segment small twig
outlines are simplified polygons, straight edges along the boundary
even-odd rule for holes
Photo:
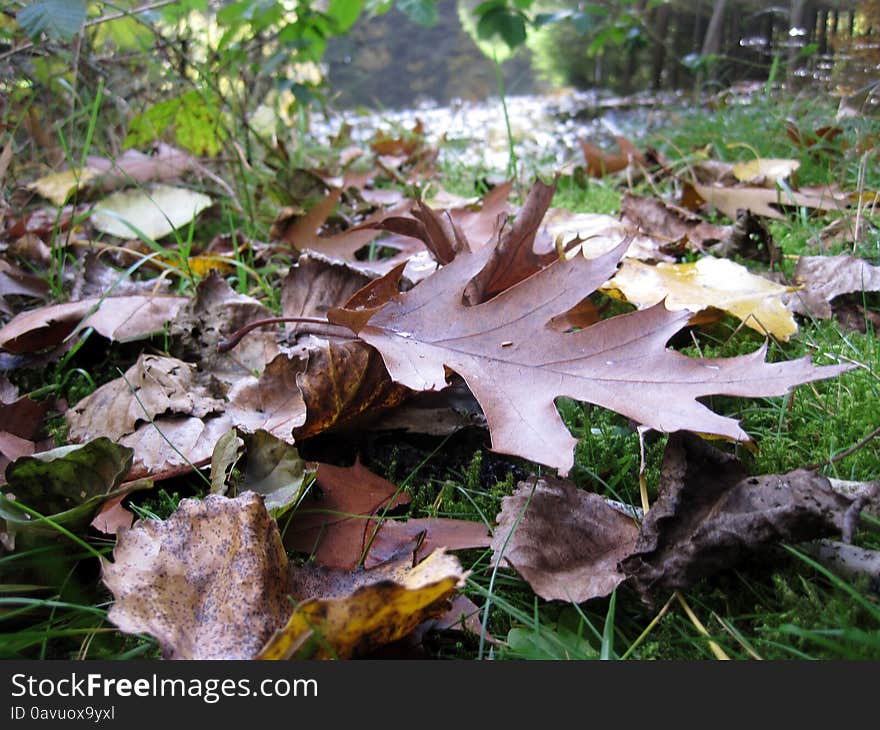
[[[227,352],[237,346],[243,337],[255,329],[268,325],[284,323],[296,323],[310,325],[307,332],[327,337],[351,339],[355,336],[349,329],[343,326],[332,324],[327,319],[306,317],[272,317],[254,321],[242,327],[233,333],[227,338],[219,343],[217,352]]]
[[[665,604],[642,632],[621,657],[621,661],[627,659],[632,653],[644,640],[659,622],[666,614],[677,594],[672,594]]]
[[[639,469],[639,479],[640,497],[642,505],[643,514],[647,514],[650,508],[650,503],[647,490],[646,471],[645,440],[644,442],[645,434],[650,429],[640,425],[637,430],[639,439],[640,462]]]
[[[730,658],[724,651],[715,641],[711,639],[711,635],[693,611],[682,595],[679,591],[675,591],[675,595],[693,625],[701,635],[707,638],[708,644],[710,649],[716,658],[720,660],[730,660]]]
[[[858,451],[880,434],[880,427],[878,427],[869,434],[854,445],[825,461],[819,462],[809,465],[804,468],[815,470],[838,462]]]
[[[742,639],[725,620],[720,617],[717,613],[713,611],[712,616],[722,627],[753,659],[761,661],[764,659]]]
[[[842,533],[842,539],[844,543],[851,544],[856,530],[859,524],[859,519],[862,511],[867,505],[875,500],[880,490],[876,481],[868,491],[857,496],[850,506],[848,507],[843,516]]]

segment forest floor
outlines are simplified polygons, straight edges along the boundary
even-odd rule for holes
[[[746,284],[718,279],[695,296],[709,315],[670,338],[669,345],[690,358],[730,358],[756,352],[767,342],[768,361],[781,364],[806,356],[819,366],[840,364],[850,368],[836,377],[801,383],[789,395],[708,395],[702,403],[739,423],[755,446],[712,441],[745,475],[786,475],[803,467],[836,483],[870,484],[880,477],[880,353],[876,331],[880,309],[880,217],[878,213],[880,121],[865,114],[836,118],[837,99],[759,91],[748,96],[720,95],[698,106],[665,98],[624,110],[593,98],[593,112],[583,113],[584,99],[510,99],[507,121],[499,106],[344,116],[293,131],[285,170],[254,166],[233,181],[205,160],[175,181],[213,199],[196,224],[182,222],[166,244],[136,226],[119,235],[97,227],[91,206],[101,191],[53,206],[20,190],[37,176],[23,167],[4,179],[3,267],[10,283],[3,294],[3,409],[14,422],[0,445],[8,470],[0,521],[5,546],[0,554],[0,658],[125,658],[162,656],[160,643],[145,623],[123,633],[107,613],[120,596],[103,582],[101,561],[114,555],[115,528],[91,519],[110,512],[107,495],[118,495],[129,519],[171,521],[183,498],[245,491],[254,445],[244,437],[233,460],[223,462],[214,444],[166,446],[144,436],[182,416],[206,424],[221,407],[173,406],[145,407],[123,375],[146,356],[197,363],[193,372],[225,377],[207,353],[209,325],[229,335],[220,310],[237,322],[236,295],[268,315],[314,315],[285,282],[303,250],[318,251],[381,208],[421,199],[466,220],[516,170],[509,203],[517,210],[537,175],[557,180],[547,220],[557,225],[537,235],[590,243],[594,221],[577,215],[634,216],[633,199],[685,205],[682,195],[713,174],[712,184],[733,192],[733,200],[666,214],[646,265],[690,266],[705,258],[725,259],[768,283],[801,286],[828,306],[801,309],[780,292],[745,292]],[[488,406],[459,385],[460,400],[449,398],[427,417],[434,428],[367,426],[349,416],[373,407],[363,392],[326,417],[328,428],[308,420],[296,428],[297,492],[275,512],[291,565],[310,570],[322,555],[286,541],[296,528],[297,511],[329,491],[310,476],[315,463],[349,468],[357,462],[397,490],[382,510],[355,514],[380,523],[424,520],[428,531],[408,536],[427,543],[443,519],[480,523],[496,541],[456,549],[469,618],[458,631],[433,625],[375,650],[374,656],[561,659],[880,658],[880,522],[869,504],[849,541],[862,551],[860,566],[818,560],[817,539],[842,537],[801,518],[794,529],[745,520],[743,544],[703,547],[686,578],[665,576],[657,590],[623,573],[617,588],[583,600],[544,600],[540,580],[564,585],[559,566],[541,567],[539,577],[494,560],[505,499],[540,477],[554,477],[553,464],[499,452]],[[653,430],[642,439],[627,414],[559,396],[555,407],[577,443],[566,484],[643,514],[669,486],[670,436]],[[85,447],[100,435],[132,447],[134,456],[116,453],[88,499],[33,485],[81,468],[66,463],[56,472],[27,472],[33,454],[57,446]],[[196,320],[176,320],[178,308],[153,328],[138,321],[137,339],[113,334],[138,317],[101,326],[87,320],[112,296],[172,296]],[[387,228],[384,238],[322,250],[360,276],[386,274],[379,264],[400,254],[399,229]],[[584,292],[603,322],[672,297],[684,274],[674,273],[651,303],[626,288]],[[857,286],[800,279],[802,260],[847,256],[866,263]],[[737,209],[762,206],[773,214],[740,217],[748,233],[722,254],[716,239],[693,232],[702,223],[733,233]],[[229,390],[175,383],[174,393],[241,406]],[[301,331],[264,327],[287,354],[314,346]],[[225,287],[214,304],[199,304],[218,258]],[[776,305],[785,311],[777,328],[752,326]],[[97,406],[89,397],[121,381],[127,386]],[[724,297],[732,292],[755,306],[751,319]],[[756,172],[730,180],[734,163],[753,163]],[[670,551],[681,557],[699,540],[691,534]],[[238,421],[239,435],[255,430],[252,412]],[[396,554],[410,542],[390,539],[382,554]],[[71,314],[46,307],[86,302]],[[772,163],[797,162],[775,178]],[[328,294],[322,310],[347,303]],[[134,408],[123,426],[113,414]],[[821,188],[836,202],[815,203]],[[791,206],[795,191],[814,197]],[[43,312],[21,325],[21,311]]]

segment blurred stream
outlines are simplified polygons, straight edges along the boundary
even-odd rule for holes
[[[676,110],[684,110],[686,103],[685,95],[672,92],[638,94],[627,97],[616,97],[604,92],[566,90],[543,95],[521,95],[506,97],[506,105],[516,154],[526,172],[551,173],[582,164],[584,160],[577,140],[586,140],[601,146],[613,144],[613,136],[620,135],[636,140],[665,123]],[[440,161],[489,173],[500,173],[506,170],[509,158],[509,144],[502,101],[496,97],[480,102],[454,100],[448,105],[422,104],[410,109],[373,111],[363,110],[329,111],[325,116],[313,118],[310,132],[318,142],[326,143],[338,133],[343,124],[350,124],[353,143],[366,146],[378,131],[393,136],[411,130],[420,122],[430,143],[443,142]]]

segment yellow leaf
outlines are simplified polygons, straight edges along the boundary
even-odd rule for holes
[[[235,268],[235,257],[215,254],[213,255],[202,255],[191,257],[187,259],[187,265],[190,272],[197,277],[204,277],[211,273],[216,271],[220,274],[227,274],[232,272]],[[157,256],[156,261],[172,268],[176,268],[180,267],[180,260],[171,257]]]
[[[101,171],[88,167],[79,170],[71,169],[47,175],[29,184],[27,188],[36,192],[43,197],[60,206],[64,205],[68,196],[75,190],[83,188],[90,181],[99,175]]]
[[[346,597],[308,600],[299,605],[283,628],[275,632],[256,658],[270,660],[287,659],[295,656],[313,658],[346,658],[404,637],[424,621],[443,612],[447,600],[461,587],[466,576],[456,558],[438,549],[415,567],[410,569],[411,557],[388,563],[363,574],[376,576],[375,582],[363,585]]]
[[[619,291],[625,299],[640,308],[647,308],[664,299],[666,308],[671,311],[687,310],[697,312],[711,307],[725,311],[739,318],[748,326],[763,334],[770,334],[785,341],[798,330],[793,315],[782,302],[782,296],[791,289],[750,273],[746,268],[726,259],[705,257],[694,263],[648,265],[632,259],[625,259],[621,268],[603,289]]]
[[[115,193],[100,201],[94,206],[91,219],[96,229],[117,237],[129,239],[139,237],[135,229],[151,239],[158,239],[187,224],[203,210],[213,203],[209,196],[184,188],[161,184],[142,189],[133,189]]]
[[[776,182],[787,178],[800,167],[800,161],[793,159],[759,158],[747,161],[735,163],[732,169],[735,176],[739,181],[764,185],[774,188]]]

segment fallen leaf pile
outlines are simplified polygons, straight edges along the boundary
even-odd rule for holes
[[[750,267],[782,261],[762,218],[782,219],[794,208],[837,213],[854,201],[838,188],[797,188],[798,160],[757,158],[734,164],[706,161],[676,174],[662,156],[619,136],[613,153],[581,140],[587,175],[666,181],[681,195],[666,200],[626,193],[618,217],[551,208],[557,184],[536,181],[518,208],[511,203],[513,181],[493,185],[481,199],[458,199],[432,184],[437,149],[426,143],[419,124],[410,134],[375,137],[368,150],[350,146],[337,168],[291,171],[289,197],[272,226],[268,244],[230,233],[181,251],[171,241],[197,231],[214,200],[190,179],[207,173],[196,160],[163,144],[151,156],[131,150],[114,162],[94,157],[80,169],[53,172],[22,188],[56,207],[3,211],[0,265],[0,363],[11,374],[71,361],[84,346],[118,353],[85,398],[31,400],[4,377],[0,382],[0,456],[6,473],[0,496],[0,544],[9,551],[91,527],[117,538],[113,555],[102,561],[103,581],[115,599],[108,617],[123,632],[154,636],[166,657],[178,659],[349,658],[444,627],[484,632],[464,589],[469,574],[451,551],[474,550],[499,567],[513,569],[545,600],[588,602],[628,585],[648,604],[779,544],[842,537],[844,547],[823,543],[828,559],[872,561],[847,549],[853,523],[873,496],[843,496],[825,477],[812,470],[758,476],[702,436],[750,442],[740,423],[705,404],[707,396],[770,397],[847,372],[851,364],[816,365],[808,358],[767,362],[767,344],[732,358],[689,357],[670,345],[682,330],[730,315],[744,326],[785,343],[798,331],[797,317],[869,316],[846,296],[880,290],[878,268],[854,256],[803,256],[788,283],[769,279]],[[371,428],[446,434],[464,426],[487,429],[493,450],[557,472],[524,480],[481,522],[410,513],[415,492],[380,477],[357,460],[310,461],[309,450],[349,442],[356,451]],[[567,482],[578,442],[559,414],[560,398],[613,409],[641,429],[669,433],[657,500],[644,515]],[[132,492],[181,475],[204,480],[204,499],[183,499],[167,519],[134,518]],[[43,427],[49,413],[64,417],[66,444],[54,449]],[[791,137],[808,152],[835,132],[802,133],[794,127]],[[244,285],[253,267],[270,272],[254,290]],[[75,266],[55,272],[56,252],[62,251]],[[710,221],[710,210],[730,221]]]
[[[731,568],[779,543],[805,541],[847,533],[847,521],[856,520],[863,505],[857,499],[834,490],[828,478],[807,469],[752,478],[740,461],[691,434],[679,433],[670,436],[661,469],[659,497],[638,525],[632,514],[621,513],[620,508],[567,482],[548,479],[521,483],[515,495],[505,498],[493,541],[494,561],[513,568],[544,598],[579,602],[607,595],[625,580],[649,603],[673,590],[689,588],[701,578]]]

